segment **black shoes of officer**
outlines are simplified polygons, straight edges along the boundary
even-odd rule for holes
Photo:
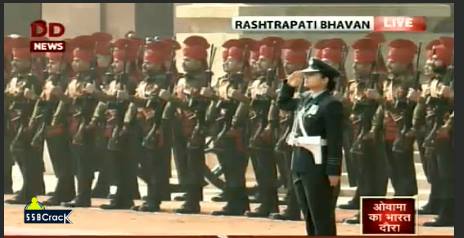
[[[156,212],[160,211],[160,208],[159,204],[156,204],[152,202],[145,202],[141,205],[137,206],[133,206],[131,209],[135,211],[150,212]]]

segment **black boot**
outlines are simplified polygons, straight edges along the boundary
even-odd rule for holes
[[[438,217],[433,221],[424,223],[423,226],[430,227],[454,227],[454,199],[441,199],[439,200],[440,204],[440,209]]]
[[[227,196],[226,195],[227,202],[226,206],[223,207],[222,210],[212,212],[212,215],[233,216],[239,216],[244,215],[245,212],[249,211],[249,204],[248,197],[246,193],[246,189],[242,188],[230,188],[232,189],[228,189]]]
[[[262,197],[262,201],[260,206],[254,211],[247,211],[245,215],[249,217],[262,217],[267,218],[272,213],[278,213],[278,201],[277,190],[272,188],[267,188],[261,195],[266,194]]]
[[[301,219],[301,214],[297,204],[293,204],[291,201],[287,206],[287,208],[281,213],[274,213],[270,215],[270,218],[276,220],[285,220],[300,221]]]
[[[428,203],[418,210],[418,214],[421,215],[438,215],[437,202],[438,204],[437,199],[430,199]]]
[[[107,198],[109,195],[109,186],[105,187],[103,186],[105,185],[99,185],[97,182],[97,184],[93,190],[92,191],[92,198]]]
[[[133,205],[132,210],[146,212],[155,212],[160,211],[160,206],[162,195],[159,194],[162,193],[162,189],[163,190],[161,186],[154,184],[152,184],[148,186],[147,195],[144,200],[145,200],[143,204],[139,206],[134,206]]]
[[[18,204],[25,205],[29,203],[30,202],[30,198],[29,200],[27,199],[26,198],[21,191],[16,195],[16,196],[11,199],[5,200],[5,203],[8,204]]]
[[[102,209],[110,210],[115,209],[131,209],[134,205],[133,200],[129,199],[125,199],[120,196],[117,196],[116,198],[110,201],[110,204],[103,204],[99,207]]]
[[[356,192],[352,199],[346,204],[342,204],[337,207],[341,209],[352,210],[358,210],[359,208],[359,201],[360,199],[358,189],[356,189]]]
[[[176,213],[185,214],[196,214],[200,213],[200,202],[202,195],[202,187],[193,187],[188,189],[188,191],[186,195],[186,200],[182,206],[182,207],[176,210]]]
[[[211,200],[215,202],[222,202],[227,201],[226,196],[224,191],[221,192],[221,193],[216,196],[212,197]]]
[[[78,193],[76,197],[71,201],[62,203],[63,206],[68,207],[90,207],[91,205],[91,191],[92,179],[87,179],[81,178],[83,179],[78,179]]]
[[[62,203],[71,201],[75,196],[75,190],[74,179],[72,175],[67,175],[60,178],[58,178],[58,181],[54,192],[52,192],[53,195],[47,200],[43,202],[44,205],[51,206],[58,206]]]

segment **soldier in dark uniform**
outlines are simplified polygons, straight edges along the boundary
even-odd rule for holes
[[[11,102],[8,97],[4,97],[4,143],[4,158],[3,162],[4,166],[4,194],[13,194],[12,167],[14,164],[9,148],[11,139],[11,135],[10,128],[8,123],[9,119],[8,109]],[[6,88],[8,81],[11,77],[12,73],[11,65],[12,55],[12,39],[9,37],[4,37],[4,83],[4,88]]]
[[[139,206],[134,206],[132,210],[154,212],[160,210],[160,204],[165,198],[165,194],[170,194],[169,185],[169,174],[171,154],[171,138],[170,134],[171,130],[169,121],[163,119],[163,112],[167,103],[159,98],[160,89],[168,89],[170,84],[170,76],[164,66],[164,62],[168,56],[169,49],[173,46],[166,42],[157,40],[147,44],[145,50],[142,70],[145,75],[144,80],[140,82],[136,89],[135,94],[126,114],[124,121],[125,127],[129,129],[130,141],[130,149],[136,156],[141,158],[140,161],[143,175],[147,176],[146,180],[147,184],[147,195],[143,204]]]
[[[95,131],[96,139],[96,148],[97,170],[99,171],[97,180],[95,186],[92,191],[92,198],[107,198],[110,191],[110,184],[114,184],[112,177],[114,164],[109,161],[105,155],[105,153],[107,146],[107,141],[104,137],[104,123],[96,125]],[[111,68],[112,59],[111,44],[112,37],[110,34],[103,32],[98,32],[91,34],[95,41],[96,64],[95,65],[96,81],[102,91],[106,87],[109,82],[105,82],[111,78],[108,76],[112,69]]]
[[[226,183],[224,194],[227,204],[219,211],[214,211],[212,215],[242,215],[249,210],[249,202],[246,187],[246,180],[245,175],[248,163],[248,159],[246,147],[246,130],[247,110],[241,109],[241,101],[239,97],[245,92],[247,84],[249,80],[248,50],[255,41],[245,38],[243,39],[226,41],[223,45],[224,49],[223,54],[223,68],[226,74],[218,79],[215,86],[217,99],[213,106],[218,115],[208,115],[212,117],[218,117],[218,131],[215,137],[214,144],[214,149],[217,153],[218,159],[224,171]]]
[[[91,186],[92,186],[95,152],[94,130],[89,124],[98,101],[96,94],[98,89],[95,80],[95,76],[91,71],[91,63],[94,59],[94,48],[95,42],[91,36],[80,36],[73,39],[76,48],[73,51],[73,58],[72,67],[76,75],[69,81],[65,94],[67,98],[61,101],[61,110],[69,113],[69,131],[71,138],[71,155],[75,163],[75,174],[77,178],[77,195],[72,201],[62,204],[68,207],[91,207]]]
[[[416,82],[413,63],[417,50],[417,46],[412,41],[400,39],[389,42],[389,49],[387,62],[388,78],[384,83],[384,102],[385,118],[384,122],[385,134],[385,142],[386,156],[389,167],[389,176],[395,192],[395,196],[412,196],[416,195],[418,191],[413,153],[413,144],[412,115],[416,104],[415,100],[419,97],[416,88]]]
[[[45,80],[46,74],[46,66],[47,66],[45,54],[44,52],[31,52],[31,57],[32,63],[31,68],[31,72],[36,78],[37,76],[37,80],[43,84]],[[46,37],[31,37],[30,41],[47,41],[50,40]]]
[[[434,79],[435,75],[433,71],[434,60],[433,57],[433,46],[442,44],[438,38],[428,43],[426,47],[427,58],[423,68],[423,74],[424,78],[421,85],[422,94],[415,108],[412,122],[415,132],[415,136],[419,151],[423,170],[431,188],[427,203],[417,212],[420,214],[438,214],[439,209],[438,208],[439,201],[437,198],[438,187],[435,180],[432,179],[436,177],[432,172],[437,165],[434,165],[435,161],[427,158],[431,156],[426,156],[423,144],[424,140],[427,135],[427,130],[431,130],[431,124],[429,123],[429,128],[427,128],[426,117],[426,109],[425,100],[430,94],[430,82]]]
[[[128,141],[127,137],[123,130],[123,123],[125,113],[129,104],[129,96],[133,94],[135,87],[129,77],[129,63],[135,60],[137,56],[136,52],[138,49],[135,41],[123,38],[116,40],[113,44],[114,48],[113,55],[112,72],[107,74],[108,79],[106,84],[102,86],[102,93],[99,97],[100,101],[97,106],[93,115],[90,125],[93,127],[98,124],[103,124],[105,129],[104,134],[106,145],[104,153],[105,159],[114,167],[113,174],[117,188],[117,192],[109,204],[104,204],[99,207],[106,209],[128,209],[133,205],[131,189],[129,182],[134,180],[136,175],[136,158],[129,156],[129,150],[124,148]]]
[[[454,124],[454,117],[453,108],[454,94],[451,85],[454,79],[453,70],[453,59],[454,39],[450,37],[440,37],[440,43],[433,46],[432,55],[432,62],[433,77],[430,83],[429,91],[426,95],[425,106],[426,126],[427,130],[423,145],[425,149],[428,171],[431,177],[432,186],[436,186],[436,191],[435,196],[438,213],[438,217],[433,221],[424,223],[423,226],[454,226],[454,164],[452,136]]]
[[[23,37],[12,38],[12,68],[14,75],[6,86],[5,91],[5,98],[11,101],[8,110],[9,119],[8,126],[12,136],[9,147],[11,155],[20,168],[23,180],[23,186],[16,196],[12,199],[6,200],[5,203],[16,204],[23,204],[29,202],[32,197],[43,193],[43,173],[42,148],[36,148],[31,145],[32,134],[33,128],[30,128],[29,123],[34,107],[36,101],[41,92],[42,85],[38,81],[36,77],[31,74],[31,58],[28,39]]]
[[[271,214],[270,218],[281,220],[301,220],[301,212],[297,200],[293,184],[293,180],[291,176],[291,162],[292,148],[286,143],[286,139],[292,128],[293,120],[293,113],[285,110],[279,110],[279,138],[275,148],[277,154],[284,164],[284,172],[280,174],[285,177],[287,191],[285,199],[287,207],[283,212]],[[294,72],[303,69],[307,67],[308,50],[311,45],[307,40],[301,39],[293,39],[291,40],[286,40],[282,47],[282,57],[285,74],[287,77]],[[303,88],[301,84],[297,93],[303,93]],[[281,78],[281,83],[282,85],[285,78]],[[278,88],[282,88],[280,84]],[[294,96],[298,97],[301,95],[296,95]]]
[[[306,230],[308,235],[336,235],[335,212],[335,200],[339,193],[342,157],[342,137],[343,107],[341,102],[329,94],[335,87],[335,78],[339,75],[338,71],[323,61],[316,59],[310,59],[309,67],[301,71],[294,72],[282,86],[278,99],[278,104],[281,109],[291,111],[296,111],[292,132],[288,138],[288,143],[294,146],[292,158],[292,168],[294,185],[298,200],[306,221]],[[300,99],[292,98],[297,86],[304,80],[303,85],[311,93],[304,93]],[[319,137],[319,145],[313,146],[319,148],[309,148],[299,139]],[[321,153],[315,153],[319,149]]]
[[[349,81],[348,90],[349,99],[353,105],[352,112],[350,118],[353,124],[355,140],[350,151],[351,154],[359,164],[359,170],[357,182],[359,196],[383,196],[386,194],[388,177],[385,169],[387,165],[385,157],[383,126],[384,115],[381,101],[382,84],[380,71],[382,66],[380,65],[378,59],[379,45],[372,39],[366,38],[359,41],[352,45],[354,52],[354,62],[353,66],[354,74],[354,80]],[[359,212],[355,217],[344,220],[350,224],[355,224],[359,223]]]
[[[250,155],[256,159],[256,177],[260,199],[259,198],[260,205],[257,209],[246,213],[247,217],[267,217],[272,213],[278,212],[277,175],[276,160],[274,152],[274,140],[276,124],[278,123],[278,114],[269,114],[272,103],[276,96],[275,92],[277,84],[278,73],[283,73],[280,57],[280,48],[284,39],[277,37],[268,37],[263,39],[259,43],[259,55],[257,63],[257,78],[251,82],[248,87],[247,94],[250,103],[249,106],[250,116],[249,147]]]
[[[160,90],[160,97],[168,102],[167,108],[172,107],[177,111],[170,109],[165,118],[181,126],[175,126],[173,133],[173,145],[175,150],[187,151],[187,179],[184,184],[186,191],[186,200],[180,209],[176,209],[176,213],[193,214],[200,212],[200,205],[203,195],[205,160],[204,148],[207,129],[206,120],[206,111],[210,104],[210,98],[213,92],[210,86],[211,74],[208,70],[207,55],[207,50],[210,45],[202,36],[190,36],[182,42],[187,46],[183,49],[184,59],[183,66],[185,73],[184,77],[179,80],[174,91],[175,95],[171,96],[168,90]]]
[[[33,136],[31,144],[36,147],[42,147],[46,139],[49,154],[57,180],[58,180],[52,196],[44,202],[44,205],[53,206],[59,205],[63,202],[70,202],[75,196],[75,187],[73,173],[73,162],[70,156],[70,139],[66,129],[67,125],[63,110],[59,110],[59,102],[64,98],[64,91],[68,82],[69,78],[68,72],[72,58],[72,51],[73,49],[72,42],[67,41],[66,44],[66,52],[62,53],[47,53],[48,63],[48,76],[45,82],[41,95],[35,106],[34,112],[30,120],[31,127],[36,129]]]

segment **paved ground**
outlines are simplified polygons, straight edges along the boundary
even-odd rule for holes
[[[68,225],[54,224],[23,224],[24,206],[20,205],[5,205],[4,214],[4,229],[6,235],[227,235],[305,235],[304,222],[286,221],[275,221],[268,219],[237,217],[215,217],[207,214],[222,207],[223,203],[210,202],[211,197],[218,194],[218,190],[211,186],[206,186],[204,194],[205,200],[202,204],[202,215],[186,215],[174,214],[173,210],[181,206],[181,202],[166,202],[162,204],[163,211],[155,214],[121,210],[111,211],[105,211],[97,208],[100,204],[107,203],[106,199],[93,199],[93,208],[74,209],[70,218],[73,223]],[[342,235],[360,235],[360,229],[359,225],[347,225],[342,223],[343,219],[353,216],[355,211],[337,210],[338,233]],[[419,226],[419,234],[430,235],[454,235],[454,228],[427,228]],[[53,174],[48,173],[44,176],[47,192],[51,192],[56,183],[56,179]],[[22,182],[18,168],[15,166],[13,172],[14,190],[20,190]],[[419,199],[419,204],[423,206],[427,194],[420,190]],[[433,218],[433,216],[419,216],[419,225]],[[139,181],[141,196],[146,195],[146,187],[144,183]],[[339,198],[339,204],[345,203],[351,198],[344,196]],[[39,197],[39,201],[43,201],[47,197]],[[7,199],[12,196],[6,194],[3,198]],[[249,186],[255,183],[250,181]],[[136,201],[137,205],[142,201]],[[252,208],[257,205],[252,204]]]
[[[5,205],[4,215],[5,219],[4,226],[6,235],[100,235],[226,235],[304,235],[304,223],[292,221],[273,221],[268,219],[237,217],[215,217],[207,214],[219,208],[224,204],[209,202],[202,202],[202,215],[182,215],[173,213],[172,210],[180,206],[180,202],[167,202],[162,205],[163,212],[155,213],[144,213],[124,210],[106,211],[100,210],[97,206],[107,201],[103,199],[94,199],[93,208],[86,208],[74,209],[70,217],[73,224],[68,225],[54,224],[23,224],[23,212],[24,206],[18,205]],[[346,225],[341,223],[343,219],[353,215],[354,211],[337,210],[338,232],[342,235],[355,235],[360,234],[360,227],[356,225]],[[436,235],[454,235],[454,228],[431,228],[419,227],[419,234]],[[429,220],[433,216],[419,216],[419,223]],[[46,197],[39,197],[40,201]]]

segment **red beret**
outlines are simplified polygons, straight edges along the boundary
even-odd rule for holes
[[[287,62],[292,63],[306,63],[307,57],[307,51],[311,45],[312,44],[308,41],[304,39],[290,39],[292,40],[287,40],[283,43],[282,48],[282,59],[285,59]]]
[[[11,41],[12,54],[13,58],[23,59],[27,59],[31,57],[29,42],[30,42],[28,38],[22,37],[18,37],[16,38],[12,38]]]
[[[403,39],[396,39],[398,40],[391,41],[389,44],[388,60],[394,62],[399,62],[404,64],[408,64],[412,62],[417,51],[417,47],[415,43],[409,40]]]
[[[113,59],[117,60],[126,61],[135,61],[137,58],[137,56],[139,48],[139,43],[137,40],[128,38],[122,38],[115,40],[113,43],[114,50],[113,51]]]
[[[453,60],[454,42],[454,38],[450,37],[440,37],[439,42],[439,44],[437,44],[433,45],[433,51],[438,59],[442,60],[445,65],[447,65],[451,64]]]
[[[147,61],[153,63],[161,63],[167,60],[168,53],[170,49],[168,48],[173,46],[168,42],[166,41],[155,41],[146,45],[145,51],[144,54],[144,61]]]
[[[378,45],[376,41],[372,39],[368,38],[364,38],[356,41],[351,45],[354,50],[353,58],[354,56],[354,62],[361,63],[371,63],[375,61],[377,52]]]
[[[261,57],[272,60],[278,57],[280,57],[280,53],[281,49],[280,48],[282,45],[284,41],[281,37],[277,37],[271,36],[272,37],[267,37],[263,39],[259,42],[260,46],[259,47],[259,57]]]
[[[346,44],[342,39],[338,38],[335,38],[331,39],[325,40],[321,43],[320,43],[319,47],[322,47],[322,51],[321,49],[320,52],[316,52],[321,60],[324,60],[329,61],[335,63],[340,63],[342,59],[342,52],[344,47],[346,47]]]
[[[315,49],[314,56],[314,58],[319,59],[321,59],[322,53],[322,49],[325,48],[326,43],[330,40],[327,39],[322,39],[324,40],[320,40],[317,42],[316,43],[313,48]]]
[[[243,47],[243,41],[238,40],[234,39],[233,39],[226,41],[222,46],[225,48],[223,52],[223,59],[224,61],[228,59],[229,57],[233,59],[240,60],[244,58],[244,51],[242,47]]]
[[[181,46],[176,40],[169,38],[162,40],[166,46],[167,46],[174,51],[177,50],[178,50],[182,47]]]
[[[84,36],[79,36],[73,39],[73,43],[75,47],[73,51],[73,57],[84,61],[91,62],[93,57],[94,57],[94,52],[95,42],[92,36],[86,35],[82,35]]]
[[[425,48],[427,52],[427,59],[432,59],[433,55],[433,48],[436,44],[437,45],[441,44],[439,39],[435,39],[435,40],[430,41],[426,46]]]
[[[207,58],[207,49],[208,49],[210,45],[204,37],[194,35],[187,38],[182,42],[185,44],[185,49],[184,47],[183,52],[184,56],[190,58],[198,60],[206,60]]]

